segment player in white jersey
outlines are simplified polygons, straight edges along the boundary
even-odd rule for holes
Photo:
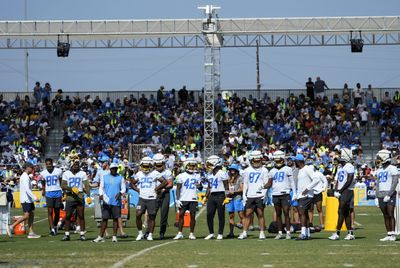
[[[301,235],[295,240],[308,240],[311,238],[310,231],[310,223],[308,215],[308,212],[313,204],[314,188],[318,183],[318,179],[314,176],[314,167],[311,165],[305,165],[304,155],[298,154],[295,158],[295,163],[299,170],[297,174],[297,191],[298,195],[294,194],[292,198],[294,200],[298,199],[298,208],[300,216],[301,228]]]
[[[379,241],[396,241],[395,230],[395,219],[394,214],[396,203],[396,188],[398,183],[399,177],[399,173],[397,169],[394,165],[391,165],[391,155],[390,151],[386,150],[380,150],[376,156],[376,162],[379,168],[374,175],[377,177],[376,182],[376,196],[379,202],[379,206],[383,214],[384,218],[385,225],[387,232],[387,236]]]
[[[62,188],[67,194],[65,210],[66,210],[65,227],[65,234],[62,241],[70,241],[70,221],[72,214],[76,209],[77,215],[80,221],[80,241],[86,241],[85,233],[85,229],[84,208],[85,207],[84,194],[85,193],[89,195],[90,193],[89,185],[86,173],[80,169],[80,165],[79,160],[75,160],[72,165],[70,170],[65,171],[62,177]]]
[[[354,240],[355,238],[352,227],[351,220],[351,215],[350,210],[353,205],[354,207],[354,189],[355,181],[354,177],[355,169],[351,163],[352,157],[352,150],[344,148],[341,151],[341,155],[339,159],[341,166],[337,171],[335,178],[336,182],[335,191],[334,193],[335,197],[339,199],[338,220],[336,228],[336,233],[332,234],[329,238],[331,240],[339,240],[340,236],[340,231],[344,221],[349,234],[343,239],[348,240]]]
[[[247,232],[249,228],[250,219],[255,210],[259,221],[260,231],[259,239],[265,239],[265,235],[264,231],[265,227],[264,210],[264,204],[263,200],[265,196],[266,191],[265,189],[270,187],[271,183],[268,179],[268,170],[264,167],[262,162],[263,156],[260,151],[253,151],[249,154],[250,166],[244,170],[242,174],[243,178],[243,201],[245,205],[245,217],[243,221],[243,232],[239,235],[238,239],[247,239]]]
[[[167,181],[167,185],[163,188],[162,188],[160,193],[157,198],[157,202],[156,215],[159,208],[161,210],[160,221],[160,240],[163,240],[164,238],[167,227],[170,201],[170,190],[173,186],[173,178],[172,173],[170,169],[166,168],[165,162],[166,162],[165,158],[163,154],[159,153],[155,155],[154,154],[153,159],[155,171],[158,174],[157,177],[162,177]]]
[[[227,193],[229,189],[228,182],[228,176],[226,172],[222,171],[222,165],[221,160],[217,155],[213,155],[208,157],[206,161],[206,168],[207,170],[206,177],[208,184],[206,195],[207,205],[207,221],[209,233],[204,239],[207,240],[214,238],[214,217],[217,211],[218,213],[218,219],[219,223],[217,240],[222,240],[225,223],[225,206],[224,201]]]
[[[50,236],[55,236],[57,232],[57,227],[59,219],[62,202],[62,190],[61,185],[62,173],[61,169],[54,167],[52,158],[47,158],[45,161],[46,169],[40,173],[43,187],[43,194],[46,198],[46,203],[48,214],[48,220],[50,231]],[[54,220],[53,217],[53,212],[54,214]]]
[[[289,213],[290,207],[290,191],[295,192],[296,188],[293,179],[292,168],[285,165],[285,153],[279,150],[273,153],[274,164],[274,168],[271,169],[268,175],[269,180],[272,180],[272,190],[273,202],[276,214],[276,218],[278,229],[278,234],[274,239],[282,239],[283,237],[282,233],[283,229],[282,218],[282,211],[285,217],[286,235],[286,239],[291,239],[290,230],[290,217]]]
[[[322,230],[324,227],[324,217],[322,209],[323,197],[322,193],[326,190],[328,186],[328,182],[325,175],[323,174],[324,172],[324,166],[319,163],[316,163],[315,168],[314,176],[316,176],[319,180],[318,184],[316,185],[314,189],[313,204],[310,209],[309,211],[309,215],[310,223],[314,222],[313,221],[314,209],[314,205],[316,206],[319,217],[320,226],[319,224],[319,226]]]
[[[139,193],[139,200],[138,204],[136,208],[136,222],[138,230],[138,235],[136,239],[138,241],[143,239],[144,235],[142,229],[142,217],[147,211],[148,217],[148,229],[149,233],[147,237],[149,241],[153,240],[153,234],[155,226],[156,212],[157,200],[157,196],[162,188],[163,188],[167,185],[167,181],[163,178],[158,176],[158,172],[156,173],[153,169],[153,160],[149,157],[144,157],[140,163],[140,168],[139,172],[135,174],[133,179],[131,183],[133,189]]]
[[[186,171],[180,174],[176,177],[177,184],[176,193],[177,200],[176,202],[179,209],[178,234],[174,238],[174,240],[182,239],[184,237],[182,232],[183,228],[184,215],[187,210],[190,212],[190,229],[189,240],[195,240],[194,232],[196,221],[196,212],[198,201],[197,190],[201,191],[203,187],[199,173],[196,172],[197,168],[197,161],[193,158],[187,158],[184,163],[184,170]]]

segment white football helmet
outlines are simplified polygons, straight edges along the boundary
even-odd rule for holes
[[[207,158],[206,163],[206,168],[208,171],[212,171],[213,170],[217,167],[222,165],[220,157],[219,157],[216,155],[211,155],[211,156]]]
[[[249,155],[249,159],[250,163],[253,168],[258,168],[262,166],[262,163],[263,155],[260,151],[256,150],[257,151],[252,151]]]
[[[273,153],[274,166],[278,168],[280,168],[285,165],[285,153],[282,151],[278,150]]]
[[[390,163],[391,161],[391,152],[387,150],[384,149],[379,151],[376,156],[376,161],[377,165],[385,164],[386,163]]]
[[[153,156],[153,160],[154,166],[156,170],[160,171],[164,170],[165,166],[165,158],[163,154],[159,153],[158,153]]]
[[[197,170],[197,165],[198,163],[195,158],[191,157],[185,160],[183,166],[184,164],[184,169],[187,173],[191,174],[196,172]]]
[[[152,170],[153,166],[153,160],[149,157],[145,157],[141,159],[140,163],[140,167],[141,171],[145,173],[149,173]]]
[[[353,157],[352,150],[347,148],[342,148],[341,151],[341,155],[339,160],[346,162],[350,162],[351,161]]]

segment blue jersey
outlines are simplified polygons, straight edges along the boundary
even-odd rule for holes
[[[111,205],[117,206],[121,206],[121,197],[118,199],[115,198],[118,193],[122,193],[121,194],[125,193],[126,189],[125,179],[122,176],[118,175],[114,176],[110,174],[106,174],[100,178],[99,195],[103,195],[103,201],[108,204]]]

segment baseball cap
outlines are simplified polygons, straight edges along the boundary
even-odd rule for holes
[[[28,167],[32,168],[35,166],[30,162],[26,162],[23,167],[25,168],[23,169],[30,168]]]
[[[114,168],[118,168],[118,164],[117,163],[113,163],[110,165],[110,169]]]
[[[297,154],[295,158],[295,161],[304,161],[304,156],[301,154]]]

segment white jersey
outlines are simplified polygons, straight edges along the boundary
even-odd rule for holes
[[[393,176],[399,175],[399,173],[397,169],[394,165],[390,165],[385,168],[381,167],[376,172],[377,181],[377,185],[379,192],[390,192],[393,181]]]
[[[49,171],[47,169],[43,170],[40,174],[46,186],[46,192],[57,191],[61,191],[62,189],[61,190],[60,180],[62,176],[62,172],[61,169],[57,168],[54,168],[52,172],[50,174]]]
[[[318,194],[326,190],[328,186],[328,182],[325,175],[318,170],[314,172],[314,176],[318,179],[318,183],[314,188],[314,194]]]
[[[272,183],[272,195],[275,196],[286,194],[289,194],[291,190],[295,191],[295,186],[293,178],[293,173],[292,168],[288,167],[289,166],[285,166],[279,169],[277,168],[273,168],[270,172],[269,171],[268,178],[273,180]]]
[[[228,180],[228,176],[226,172],[224,172],[221,170],[219,170],[215,175],[212,173],[207,173],[206,176],[209,182],[210,193],[217,192],[225,192],[224,184],[225,183],[223,182]]]
[[[182,201],[196,201],[198,200],[197,193],[197,185],[201,183],[200,181],[201,179],[199,174],[197,173],[190,174],[190,173],[185,172],[180,174],[176,177],[177,184],[181,184],[180,192],[180,196],[179,200]]]
[[[355,169],[353,165],[351,163],[347,163],[342,167],[338,168],[338,170],[336,174],[336,179],[338,183],[338,190],[341,190],[347,181],[347,179],[349,174],[353,174],[355,173]],[[354,190],[355,180],[353,177],[353,180],[349,187],[347,188],[350,190]]]
[[[134,179],[137,180],[137,186],[140,190],[139,197],[145,199],[156,199],[157,195],[156,191],[155,190],[156,188],[159,184],[157,180],[155,179],[159,178],[158,173],[158,172],[153,171],[149,173],[144,173],[140,171],[134,175]]]
[[[298,174],[297,183],[297,187],[298,199],[308,197],[310,198],[314,196],[314,188],[317,184],[318,182],[317,178],[314,175],[314,167],[311,165],[305,165],[303,168],[299,169]],[[307,188],[308,191],[304,196],[303,193]]]
[[[84,184],[84,183],[87,179],[87,176],[85,172],[83,171],[79,171],[78,173],[74,174],[69,170],[63,173],[62,180],[67,182],[67,186],[73,188],[75,187],[79,189],[79,192],[83,192]]]
[[[160,172],[156,170],[152,171],[155,173],[156,178],[160,178],[160,177],[164,179],[165,180],[171,180],[173,179],[171,170],[169,169],[165,169],[161,172]],[[158,182],[157,185],[158,187],[160,184],[160,182]]]
[[[249,166],[244,170],[242,175],[243,177],[243,197],[246,198],[251,198],[264,197],[265,195],[266,190],[261,188],[265,187],[264,186],[268,181],[268,171],[265,167],[261,167],[256,169],[251,166]]]

